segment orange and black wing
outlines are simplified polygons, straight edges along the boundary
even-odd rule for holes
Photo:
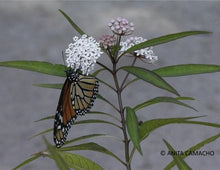
[[[66,140],[67,134],[68,136],[68,131],[75,120],[77,115],[76,116],[76,112],[72,106],[71,93],[72,88],[73,84],[67,78],[63,86],[59,100],[58,105],[56,112],[54,123],[54,141],[56,145],[58,148],[62,146]]]
[[[73,107],[76,112],[77,115],[84,115],[87,111],[88,113],[89,109],[93,106],[93,103],[96,98],[96,96],[98,92],[98,85],[99,87],[98,81],[95,77],[79,75],[79,81],[75,83],[72,87],[72,91],[71,95],[72,103]]]
[[[85,76],[79,74],[78,78],[71,81],[67,78],[63,86],[58,104],[58,105],[55,117],[54,128],[54,141],[56,145],[58,148],[62,146],[65,142],[68,134],[68,131],[78,115],[84,115],[92,106],[98,92],[98,81],[95,77]]]

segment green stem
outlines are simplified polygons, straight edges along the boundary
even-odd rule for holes
[[[120,113],[121,117],[122,131],[123,131],[124,139],[125,155],[126,164],[127,170],[131,170],[131,168],[129,158],[129,141],[126,129],[126,122],[124,112],[122,101],[121,92],[122,92],[120,86],[119,88],[118,78],[117,80],[116,64],[117,64],[114,60],[113,65],[113,74],[112,74],[114,79],[115,85],[116,87],[118,100]]]
[[[117,38],[116,48],[115,49],[113,57],[115,61],[117,61],[117,58],[120,46],[121,39],[121,35],[120,34]],[[113,60],[113,62],[114,62],[114,61]],[[117,63],[118,62],[116,62],[116,63]]]
[[[141,79],[137,78],[136,78],[132,80],[126,84],[124,86],[122,89],[122,90],[128,86],[129,85]]]
[[[98,80],[98,81],[107,86],[116,92],[116,89],[107,83],[96,77]]]
[[[123,90],[125,88],[123,87],[130,73],[128,72],[125,77],[122,83],[120,88]],[[134,59],[131,65],[132,66],[134,66],[135,62],[136,62],[137,58],[138,57],[134,56]]]
[[[131,163],[132,159],[136,149],[134,148],[133,148],[130,155],[129,163]]]
[[[103,64],[99,62],[96,63],[101,66],[112,74],[112,71],[107,67]]]

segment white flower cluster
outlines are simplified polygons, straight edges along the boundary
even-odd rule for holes
[[[65,52],[67,57],[66,61],[67,65],[67,67],[70,67],[76,71],[78,69],[79,69],[83,72],[81,73],[88,75],[91,70],[93,70],[95,64],[97,59],[100,57],[103,52],[102,52],[98,42],[92,37],[88,37],[87,35],[82,35],[81,39],[76,36],[72,38],[74,42],[69,44],[68,47]]]
[[[152,63],[158,60],[158,57],[154,55],[153,48],[154,47],[148,47],[146,48],[134,51],[137,57],[138,56],[142,57],[144,56],[145,60],[146,58],[149,63]],[[123,52],[130,48],[131,47],[142,42],[146,41],[148,40],[141,37],[132,37],[128,38],[125,42],[121,42],[121,50],[119,51]]]

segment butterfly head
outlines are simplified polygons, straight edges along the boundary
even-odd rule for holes
[[[69,70],[67,70],[66,73],[67,79],[71,82],[78,82],[79,78],[79,74],[78,71],[75,71],[71,69]]]

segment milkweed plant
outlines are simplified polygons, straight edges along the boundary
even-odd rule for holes
[[[111,121],[101,119],[88,119],[84,116],[84,120],[75,121],[71,120],[75,125],[81,124],[98,123],[109,124],[115,127],[124,134],[120,137],[114,137],[114,134],[96,133],[86,135],[71,139],[67,137],[67,141],[62,141],[63,146],[58,148],[53,143],[49,143],[45,136],[48,133],[52,133],[53,127],[33,136],[34,137],[42,135],[47,148],[32,155],[32,157],[26,160],[13,169],[17,169],[41,157],[45,156],[54,160],[59,168],[63,170],[69,169],[100,170],[104,168],[90,159],[73,152],[79,150],[95,151],[112,157],[123,165],[128,170],[132,169],[132,159],[136,151],[141,155],[143,155],[141,144],[155,130],[166,125],[179,123],[201,125],[220,128],[220,124],[193,120],[201,116],[189,117],[182,117],[166,118],[147,120],[140,120],[137,114],[138,111],[151,105],[165,102],[180,105],[195,110],[192,106],[188,105],[183,101],[195,99],[191,97],[181,96],[176,89],[167,82],[163,77],[174,77],[216,72],[220,72],[220,65],[194,64],[189,64],[173,65],[159,68],[152,70],[147,69],[147,65],[156,62],[160,58],[153,49],[154,46],[197,34],[210,34],[210,32],[204,31],[188,31],[170,34],[151,39],[147,39],[139,36],[133,36],[134,28],[134,24],[126,19],[120,17],[113,19],[108,23],[109,35],[101,35],[98,40],[82,31],[66,13],[61,10],[59,10],[64,17],[79,34],[73,36],[73,42],[69,44],[63,54],[65,64],[54,64],[42,61],[8,61],[0,62],[0,66],[28,70],[55,76],[66,77],[66,71],[70,69],[74,72],[78,72],[85,77],[94,77],[99,82],[99,86],[107,86],[111,92],[115,94],[118,105],[115,105],[102,94],[98,93],[94,98],[94,105],[101,100],[107,103],[112,109],[112,114],[101,111],[84,111],[92,116],[97,114],[113,118]],[[163,96],[156,97],[152,99],[148,99],[144,102],[139,104],[132,102],[137,106],[125,106],[122,94],[127,87],[139,80],[171,93],[176,97]],[[86,139],[88,140],[96,137],[111,137],[114,139],[118,139],[123,143],[124,147],[120,148],[124,156],[122,157],[117,156],[111,148],[107,148],[95,142],[82,142]],[[184,160],[189,155],[185,154],[180,155],[172,154],[173,161],[167,164],[164,169],[167,170],[175,166],[181,169],[191,169]],[[220,133],[203,141],[197,141],[200,142],[183,152],[195,152],[205,145],[210,143],[220,137]],[[34,85],[47,88],[60,89],[64,86],[62,82],[57,84],[36,84]],[[99,73],[105,71],[109,74],[108,79],[112,79],[114,83],[109,85],[106,80],[99,78]],[[105,65],[98,60],[101,56],[111,61],[111,65]],[[176,151],[165,139],[162,139],[169,151]],[[37,121],[50,120],[54,122],[54,115],[49,115]],[[145,68],[137,66],[136,60],[140,60],[146,63]],[[126,64],[119,61],[126,56],[129,65],[124,65]],[[135,78],[129,81],[128,76],[132,74]],[[120,75],[120,82],[118,72],[124,72],[124,77]],[[64,117],[58,116],[60,122],[64,121]],[[93,71],[97,65],[102,68]],[[62,138],[62,131],[60,131],[58,138]],[[68,125],[67,131],[71,132],[70,125]],[[81,144],[75,144],[76,141],[81,141]],[[139,89],[133,89],[134,91]]]

